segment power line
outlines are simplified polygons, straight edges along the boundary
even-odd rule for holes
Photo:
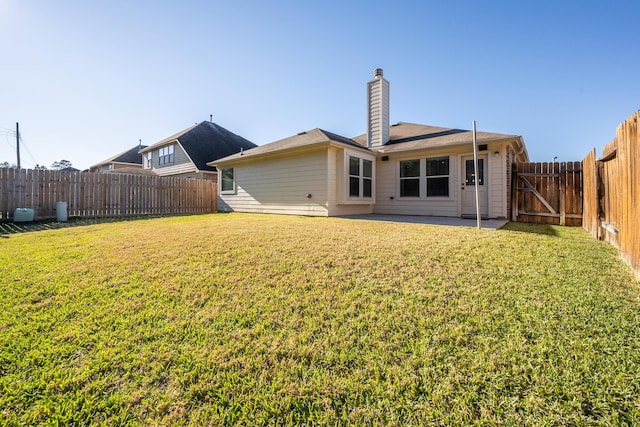
[[[5,141],[14,151],[16,148],[15,140],[16,134],[16,130],[3,127],[0,127],[0,134],[4,134]],[[34,156],[24,141],[23,132],[20,132],[19,138],[21,149],[25,150],[32,162],[26,162],[34,167],[39,165]]]
[[[11,129],[3,127],[0,127],[0,134],[5,137],[5,140],[9,146],[10,145],[14,150],[15,148],[15,143],[10,142],[10,137],[15,138],[16,134],[16,133],[15,129]]]
[[[1,130],[5,132],[12,133],[15,137],[15,129],[8,128],[2,127],[0,127],[0,131]]]
[[[25,149],[27,153],[30,157],[33,162],[33,166],[38,165],[38,164],[35,158],[31,152],[28,147],[24,142],[23,137],[22,139],[22,134],[21,132],[20,137],[21,147]]]

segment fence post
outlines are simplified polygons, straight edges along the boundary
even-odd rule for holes
[[[518,211],[518,203],[517,199],[519,193],[517,187],[517,174],[518,170],[517,168],[517,164],[512,165],[511,184],[511,221],[517,221],[518,214],[517,209]]]
[[[566,223],[566,201],[567,181],[566,177],[567,173],[567,163],[564,162],[560,164],[559,182],[560,192],[559,202],[560,224],[558,225],[564,226]]]

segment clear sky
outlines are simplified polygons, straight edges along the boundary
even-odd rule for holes
[[[366,132],[366,84],[375,68],[382,68],[391,88],[391,120],[465,129],[476,119],[478,130],[523,135],[532,161],[579,161],[595,146],[597,152],[614,137],[616,127],[640,107],[640,1],[430,1],[182,0],[0,0],[0,46],[3,58],[0,79],[0,161],[16,162],[14,124],[19,121],[23,141],[22,166],[29,168],[65,159],[81,170],[141,143],[150,145],[212,115],[214,122],[260,145],[318,127],[350,138]]]

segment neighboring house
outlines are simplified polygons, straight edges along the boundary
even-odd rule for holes
[[[142,169],[142,156],[139,151],[147,146],[137,145],[136,146],[126,151],[116,155],[92,166],[89,168],[89,172],[111,172],[116,171],[123,172],[130,172],[136,169]]]
[[[352,139],[316,129],[211,162],[222,172],[219,182],[219,211],[230,211],[330,216],[361,214],[388,214],[467,217],[476,217],[473,136],[471,131],[405,123],[389,126],[389,83],[383,78],[382,70],[376,69],[373,80],[368,83],[368,133]],[[529,161],[522,136],[477,131],[480,216],[492,218],[508,218],[511,204],[511,172],[513,163]]]
[[[139,151],[143,159],[143,169],[152,170],[156,174],[162,176],[175,176],[210,179],[216,180],[217,174],[216,168],[207,164],[207,163],[226,156],[256,147],[255,144],[243,138],[212,122],[205,121],[188,128]]]

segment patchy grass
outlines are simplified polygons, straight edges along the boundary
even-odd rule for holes
[[[498,231],[339,219],[230,214],[151,219],[11,235],[0,242],[0,411],[4,424],[107,425],[300,425],[384,424],[389,425],[619,425],[640,423],[640,292],[637,280],[609,245],[596,241],[580,229],[514,224]]]

